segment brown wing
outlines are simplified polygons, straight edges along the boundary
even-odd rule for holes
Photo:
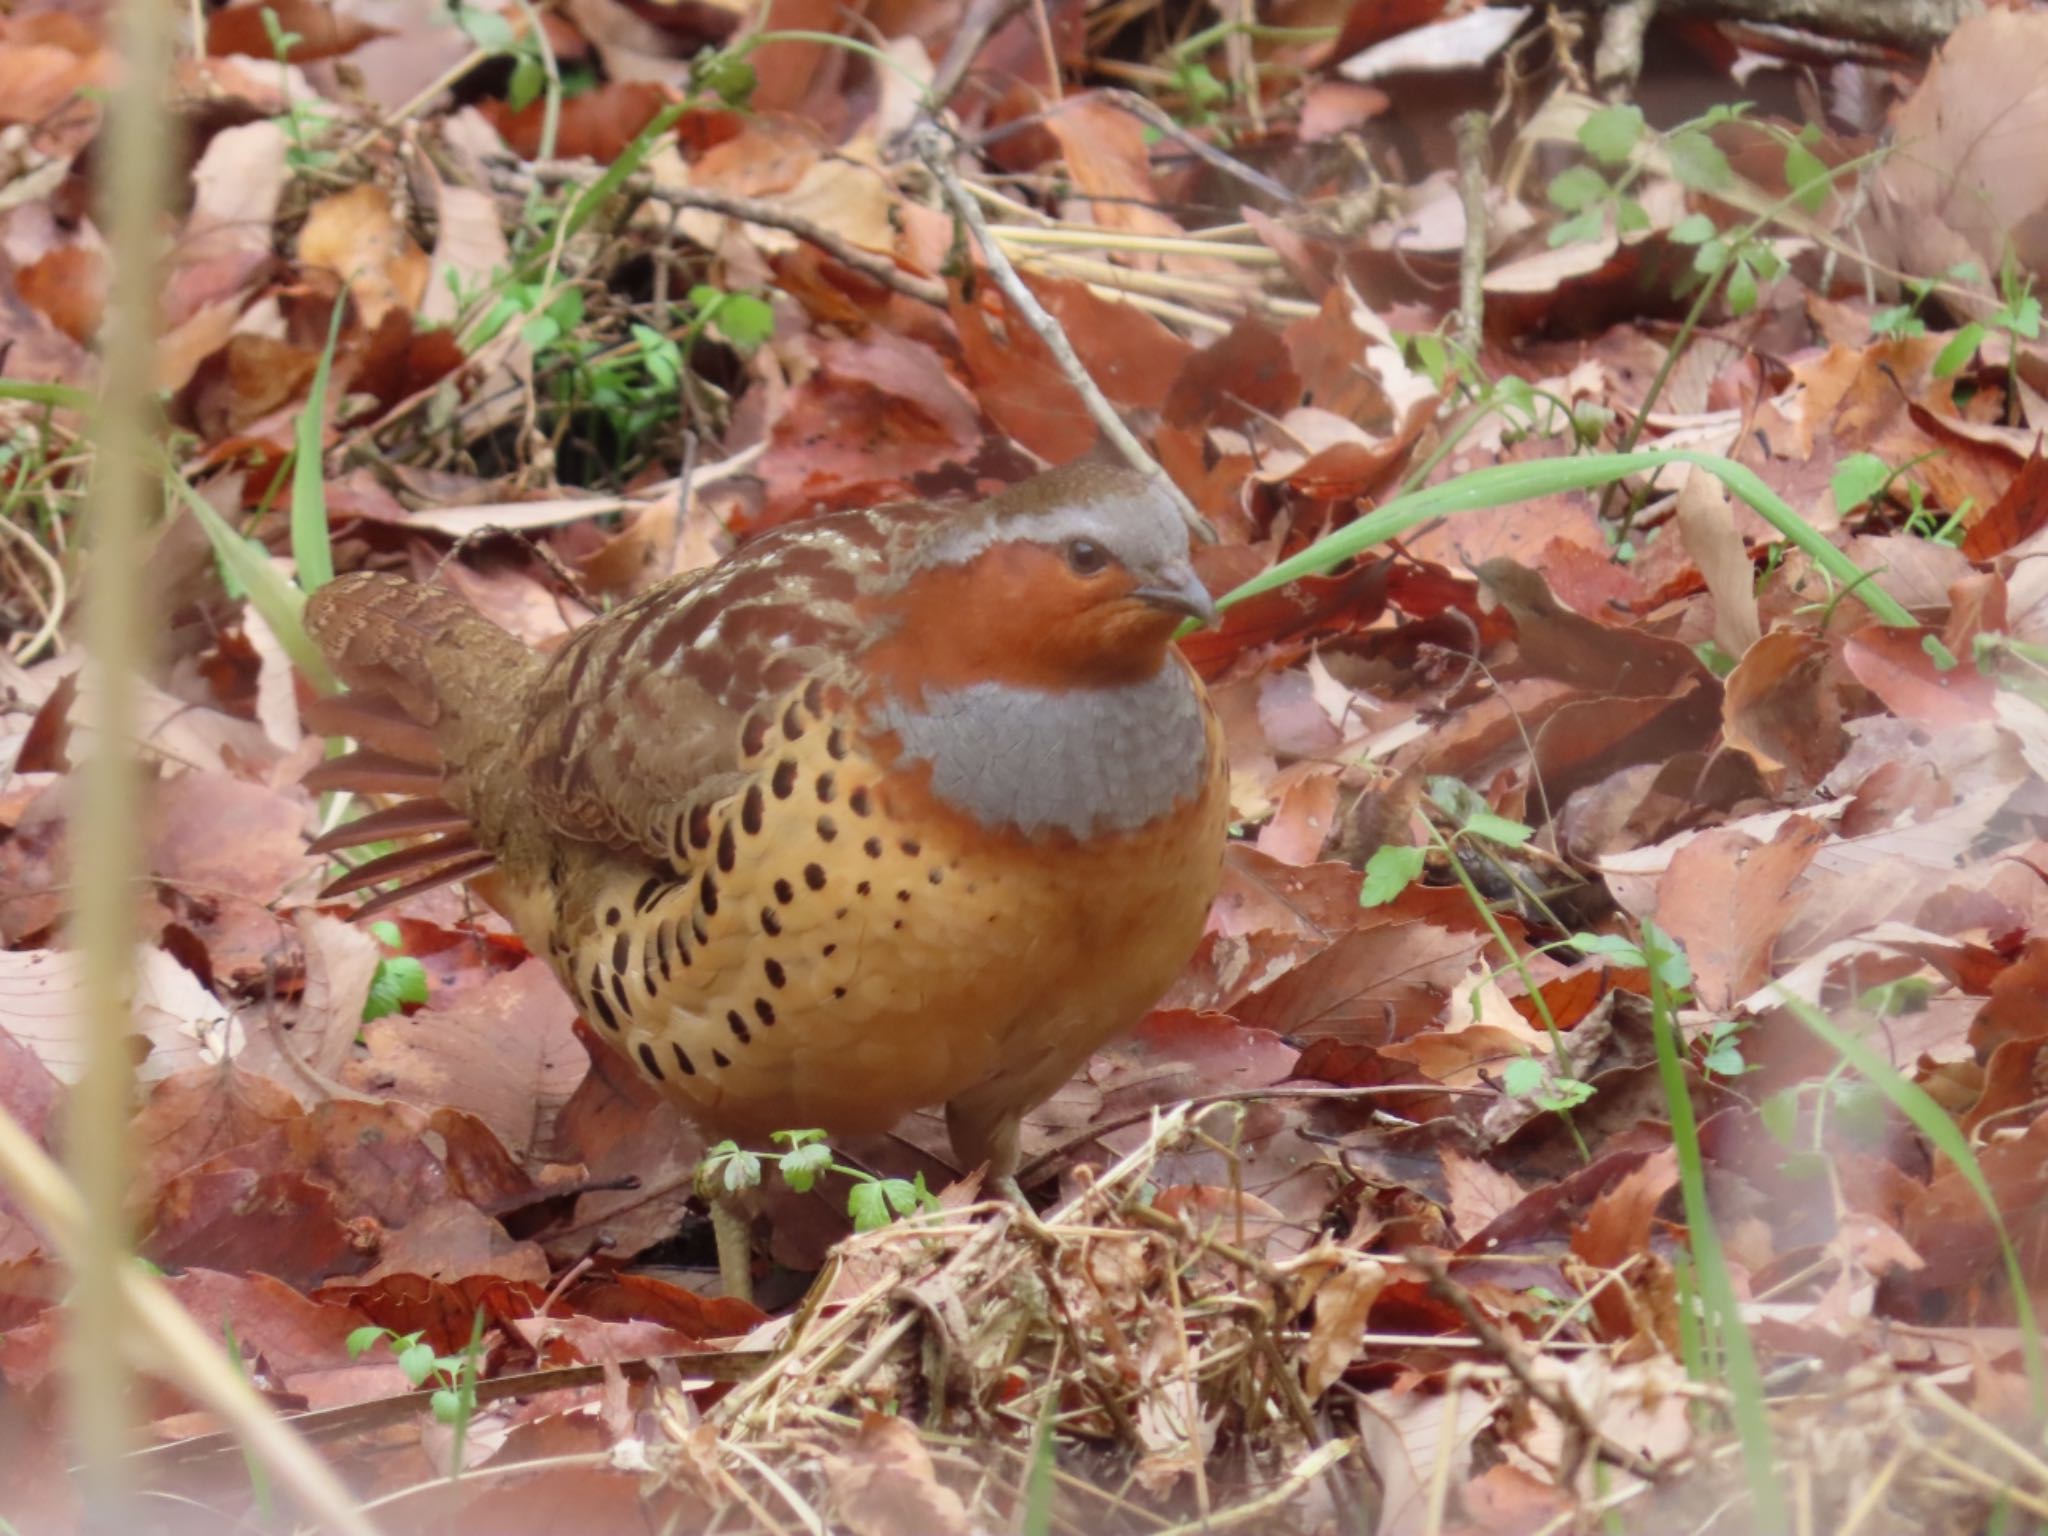
[[[526,783],[543,818],[562,834],[667,859],[675,846],[675,828],[693,807],[733,791],[746,719],[815,676],[842,665],[864,640],[859,601],[903,541],[944,512],[917,504],[826,517],[766,534],[715,568],[659,586],[574,633],[549,662],[531,698],[522,763]]]

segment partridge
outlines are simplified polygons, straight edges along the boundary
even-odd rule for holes
[[[320,839],[320,852],[403,836],[430,840],[360,865],[329,889],[336,896],[399,879],[364,912],[449,880],[474,880],[555,973],[596,1031],[708,1130],[745,1140],[807,1126],[842,1135],[884,1130],[914,1108],[943,1105],[957,1158],[1007,1180],[1018,1163],[1020,1118],[1154,1003],[1193,952],[1219,878],[1228,797],[1220,728],[1200,682],[1171,642],[1185,618],[1213,619],[1176,507],[1144,477],[1083,464],[1042,474],[973,505],[903,502],[771,530],[712,568],[662,584],[581,628],[544,657],[439,587],[367,572],[332,582],[308,601],[307,629],[351,691],[308,712],[317,728],[357,738],[358,749],[313,771],[312,785],[405,797]]]

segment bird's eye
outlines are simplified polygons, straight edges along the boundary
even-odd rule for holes
[[[1066,546],[1066,556],[1069,566],[1075,573],[1085,576],[1096,574],[1103,570],[1109,562],[1108,552],[1099,544],[1084,538],[1077,538],[1069,541]]]

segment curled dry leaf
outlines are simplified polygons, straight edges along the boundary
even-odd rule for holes
[[[1872,624],[1853,634],[1843,648],[1843,661],[1858,681],[1873,692],[1899,717],[1938,727],[1950,728],[1992,718],[1995,682],[1977,669],[1968,655],[1938,657],[1928,650],[1922,632]]]
[[[1786,820],[1767,844],[1728,827],[1705,833],[1678,849],[1659,887],[1657,914],[1660,924],[1681,944],[1693,970],[1695,994],[1707,1009],[1724,1009],[1763,985],[1770,974],[1771,951],[1793,908],[1790,889],[1815,857],[1828,833],[1821,824],[1797,815]]]
[[[348,1058],[363,1020],[364,1008],[381,955],[376,938],[358,926],[305,907],[293,915],[305,955],[305,980],[299,1016],[287,1040],[275,1040],[275,1049],[286,1051],[321,1081],[330,1084]],[[278,1075],[290,1082],[289,1070]]]
[[[395,1013],[362,1027],[365,1055],[348,1064],[341,1077],[359,1090],[400,1098],[428,1109],[445,1107],[473,1114],[520,1156],[550,1143],[556,1122],[584,1075],[588,1062],[574,1035],[575,1010],[541,960],[530,959],[516,969],[464,990],[453,1000],[431,1004],[413,1015]]]
[[[1604,1338],[1621,1343],[1647,1335],[1644,1341],[1675,1352],[1679,1348],[1676,1285],[1668,1264],[1651,1252],[1652,1223],[1658,1206],[1678,1182],[1677,1152],[1668,1148],[1657,1153],[1600,1194],[1571,1235],[1573,1254],[1600,1272],[1618,1274],[1616,1283],[1602,1287],[1591,1301]]]
[[[300,64],[346,54],[373,38],[384,35],[383,30],[363,20],[343,14],[338,5],[317,0],[262,0],[261,4],[234,5],[213,14],[207,25],[206,52],[212,56],[241,55],[264,59],[274,58],[279,51],[262,13],[272,13],[280,33],[292,39],[284,55],[287,62]]]
[[[1465,1155],[1451,1147],[1445,1147],[1441,1154],[1446,1184],[1449,1192],[1449,1206],[1454,1228],[1466,1241],[1478,1236],[1507,1212],[1519,1205],[1527,1193],[1513,1175],[1489,1162]]]
[[[914,1427],[898,1416],[868,1413],[845,1454],[827,1457],[827,1475],[840,1519],[855,1536],[895,1536],[914,1531],[923,1536],[969,1536],[972,1528],[959,1496],[938,1482],[932,1460]]]
[[[1391,1276],[1383,1262],[1362,1255],[1345,1252],[1314,1293],[1315,1312],[1304,1367],[1304,1392],[1312,1402],[1339,1379],[1360,1350],[1372,1306]]]
[[[1787,769],[1794,787],[1816,786],[1835,767],[1845,749],[1843,683],[1833,651],[1821,637],[1803,629],[1779,628],[1758,639],[1745,650],[1723,684],[1722,727],[1726,744],[1750,755],[1761,770]]]
[[[1959,261],[1974,260],[1980,273],[1994,273],[2009,255],[2023,268],[2037,268],[2048,255],[2037,222],[2048,201],[2048,164],[2035,148],[2048,133],[2048,111],[2036,65],[2048,47],[2048,16],[2000,10],[1965,18],[1950,35],[1919,87],[1895,115],[1894,131],[1917,147],[1911,156],[1888,157],[1875,173],[1884,223],[1907,273],[1931,278]]]
[[[1689,471],[1677,497],[1676,514],[1680,535],[1715,602],[1714,640],[1728,656],[1740,659],[1761,636],[1752,566],[1741,534],[1736,526],[1728,495],[1719,480],[1696,466]]]
[[[297,257],[306,266],[331,272],[345,283],[367,326],[374,329],[394,307],[409,313],[418,307],[425,293],[430,260],[396,218],[387,195],[378,186],[365,183],[320,200],[310,210],[298,240]]]
[[[136,1073],[142,1081],[152,1083],[187,1069],[220,1064],[240,1051],[243,1027],[210,991],[165,951],[145,945],[137,949],[133,1014],[136,1034],[148,1047]],[[85,1070],[87,1034],[80,972],[81,956],[71,950],[0,951],[0,1025],[20,1044],[30,1048],[46,1069],[61,1082],[75,1085]]]

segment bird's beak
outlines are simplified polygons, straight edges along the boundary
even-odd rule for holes
[[[1179,560],[1155,569],[1151,579],[1132,593],[1136,598],[1167,610],[1184,614],[1204,626],[1217,623],[1218,613],[1212,598],[1190,564]]]

